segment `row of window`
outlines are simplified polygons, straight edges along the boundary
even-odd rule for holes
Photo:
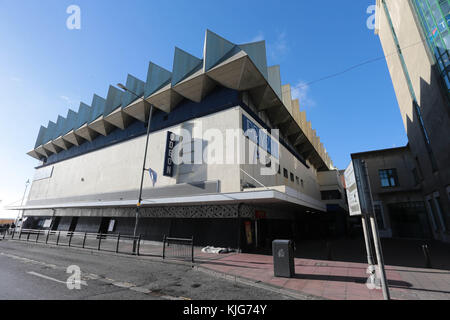
[[[296,176],[291,172],[290,172],[285,168],[283,168],[283,175],[286,179],[290,179],[290,181],[295,183],[303,188],[304,186],[304,181],[297,176]],[[281,167],[279,164],[278,169],[278,174],[281,175]]]

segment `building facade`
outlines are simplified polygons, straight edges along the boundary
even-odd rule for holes
[[[439,237],[439,229],[436,228],[443,222],[443,216],[437,213],[433,215],[426,209],[427,205],[424,200],[421,185],[414,158],[409,147],[405,147],[372,151],[352,154],[352,160],[363,160],[367,169],[369,183],[373,201],[373,208],[379,228],[380,236],[385,237],[420,239],[429,239]]]
[[[450,17],[450,2],[446,0],[377,0],[376,29],[384,51],[407,135],[415,169],[419,178],[423,201],[431,216],[442,216],[442,222],[437,224],[436,238],[446,241],[450,241],[450,96],[450,61],[449,57],[450,39],[449,21]]]
[[[299,239],[330,232],[319,221],[345,215],[345,205],[338,196],[322,201],[324,191],[342,193],[341,180],[316,132],[300,110],[299,101],[292,99],[289,85],[282,86],[279,66],[267,67],[265,41],[236,45],[207,30],[203,58],[197,58],[176,47],[172,72],[150,62],[146,82],[128,75],[125,93],[111,85],[105,99],[95,94],[91,105],[81,103],[78,112],[69,110],[66,117],[59,116],[57,120],[40,129],[34,149],[27,154],[40,160],[25,206],[11,209],[24,210],[27,219],[25,227],[72,231],[132,234],[135,224],[135,213],[139,192],[150,104],[157,108],[152,116],[138,228],[138,234],[149,240],[162,240],[163,236],[194,237],[197,245],[226,246],[245,250],[269,245],[274,238]],[[343,229],[330,231],[335,234],[344,233]]]

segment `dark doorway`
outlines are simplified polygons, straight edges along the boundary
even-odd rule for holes
[[[52,231],[54,231],[58,230],[58,227],[60,223],[61,219],[61,217],[54,217],[53,222],[51,228]]]
[[[77,222],[78,224],[78,219],[80,218],[76,217],[73,217],[71,221],[71,223],[69,229],[70,232],[74,232],[76,228]]]
[[[108,229],[110,222],[111,219],[109,218],[102,218],[99,229],[98,233],[105,234],[109,233],[108,232]]]
[[[427,216],[423,202],[408,202],[406,203],[402,203],[388,204],[388,209],[392,227],[393,237],[405,238],[426,239],[431,238],[430,228],[428,222]]]

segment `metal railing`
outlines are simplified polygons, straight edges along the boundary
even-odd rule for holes
[[[194,264],[194,236],[188,239],[178,238],[174,238],[168,237],[164,235],[163,242],[163,259],[169,258],[170,259],[174,259],[189,260]]]
[[[49,244],[60,246],[64,246],[102,251],[106,251],[118,253],[122,253],[136,255],[140,255],[140,245],[142,237],[141,235],[136,237],[128,235],[116,234],[89,233],[85,232],[60,231],[46,230],[23,229],[19,232],[13,231],[10,236],[11,239],[16,239],[22,241]],[[6,232],[3,236],[3,240],[5,238]]]

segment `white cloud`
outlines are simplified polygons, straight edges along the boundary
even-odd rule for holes
[[[265,38],[263,33],[260,31],[258,34],[249,41],[250,43],[255,42],[261,41],[265,39],[263,38]]]
[[[301,108],[304,109],[314,107],[316,106],[316,102],[311,98],[310,93],[310,89],[309,85],[305,82],[303,81],[299,81],[295,86],[291,87],[291,94],[293,99],[298,99],[300,103]]]
[[[271,58],[274,60],[278,60],[282,58],[288,53],[289,49],[288,43],[287,40],[287,35],[285,31],[283,31],[277,35],[277,37],[274,43],[268,45]]]
[[[19,77],[11,77],[11,80],[15,82],[20,82],[23,80]]]
[[[66,103],[70,105],[72,104],[72,100],[66,96],[60,96],[61,99],[65,101],[66,101]]]

